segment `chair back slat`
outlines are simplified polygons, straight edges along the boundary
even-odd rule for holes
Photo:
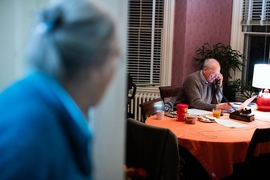
[[[142,103],[139,105],[141,109],[142,118],[142,122],[145,122],[146,119],[152,115],[154,115],[156,113],[156,109],[154,105],[158,102],[163,103],[163,100],[161,98],[158,98]]]
[[[245,161],[247,165],[247,167],[251,167],[250,166],[252,162],[252,160],[257,144],[261,143],[270,142],[270,128],[257,128],[254,132],[254,133],[250,142],[248,150],[246,156]]]
[[[176,98],[178,94],[181,89],[181,86],[160,86],[159,89],[160,93],[160,97],[161,97],[164,103],[165,103],[165,98],[169,98],[171,97],[176,99]]]

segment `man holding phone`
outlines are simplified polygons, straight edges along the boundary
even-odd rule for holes
[[[189,108],[193,108],[207,110],[211,110],[215,108],[223,110],[231,110],[230,104],[226,103],[220,103],[222,99],[222,85],[223,77],[220,71],[221,68],[219,62],[215,59],[211,58],[205,60],[202,70],[197,71],[191,74],[186,78],[175,102],[175,107],[179,103],[184,103],[189,105]]]

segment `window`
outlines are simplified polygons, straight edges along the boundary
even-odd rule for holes
[[[244,45],[245,43],[244,51],[246,55],[247,61],[246,65],[243,71],[243,80],[244,78],[247,82],[251,82],[252,81],[254,65],[260,63],[269,63],[269,43],[270,35],[265,34],[257,34],[255,30],[255,33],[253,34],[246,33],[245,36]],[[259,29],[261,28],[260,26]]]
[[[270,0],[243,0],[242,22],[243,25],[266,25],[270,23]]]
[[[270,32],[270,0],[242,0],[242,21],[241,21],[243,36],[243,45],[244,43],[243,51],[245,56],[247,60],[242,72],[242,78],[248,82],[252,81],[253,74],[254,64],[261,63],[270,63],[269,56]]]
[[[162,48],[163,25],[164,17],[164,0],[129,0],[128,37],[128,44],[127,69],[128,73],[132,76],[134,83],[138,86],[160,85],[161,83]]]

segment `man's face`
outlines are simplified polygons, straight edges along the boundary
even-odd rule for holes
[[[215,67],[209,68],[205,67],[204,72],[204,76],[207,81],[207,82],[211,83],[215,80],[218,79],[218,78],[220,74],[220,69],[219,67]]]

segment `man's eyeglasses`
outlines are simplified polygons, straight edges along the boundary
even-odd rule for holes
[[[218,73],[211,70],[211,69],[207,69],[211,72],[211,75],[212,77],[216,77],[220,75],[220,72],[218,72]]]

